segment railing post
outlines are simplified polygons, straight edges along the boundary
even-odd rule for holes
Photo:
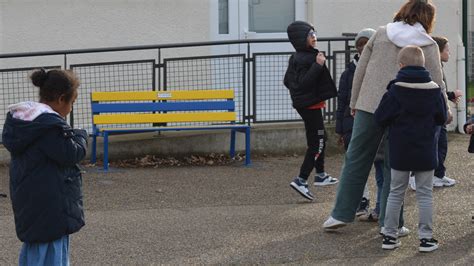
[[[247,122],[250,127],[250,120],[254,117],[251,110],[255,110],[255,106],[251,106],[251,92],[255,91],[251,88],[251,79],[253,80],[256,78],[253,76],[251,76],[251,69],[250,69],[252,65],[251,63],[250,46],[250,42],[247,42],[247,87],[248,91],[247,100],[248,110],[247,117],[248,121]],[[255,99],[255,95],[253,95],[254,100]]]
[[[72,107],[72,109],[69,115],[69,123],[72,128],[74,128],[74,107]],[[68,54],[64,53],[64,70],[65,70],[69,69],[67,67],[67,55]]]

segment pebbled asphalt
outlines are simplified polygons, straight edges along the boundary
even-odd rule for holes
[[[474,155],[467,153],[468,136],[450,134],[448,155],[446,164],[448,175],[459,182],[453,187],[434,190],[434,233],[440,244],[439,250],[428,254],[418,253],[416,198],[414,191],[407,191],[405,207],[406,226],[411,229],[410,235],[401,239],[403,245],[395,251],[382,251],[378,227],[375,223],[355,222],[334,232],[325,232],[321,227],[332,207],[337,186],[321,187],[310,187],[316,198],[313,202],[307,201],[290,188],[289,183],[297,173],[303,156],[261,157],[255,158],[251,167],[244,167],[241,162],[223,166],[173,167],[130,169],[116,169],[106,174],[88,166],[84,175],[86,226],[71,237],[71,264],[76,265],[107,264],[125,265],[176,264],[352,264],[356,265],[379,264],[397,264],[474,265],[474,224],[470,221],[474,210]],[[12,213],[9,198],[0,197],[0,265],[16,265],[21,242],[16,238]],[[326,160],[326,170],[335,177],[340,174],[343,154],[329,154]],[[0,193],[8,193],[8,169],[0,166]],[[372,172],[369,178],[371,196],[375,199],[375,179]]]

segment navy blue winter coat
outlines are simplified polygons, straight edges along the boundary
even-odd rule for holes
[[[389,126],[389,156],[391,168],[400,171],[427,171],[435,169],[438,165],[437,144],[438,141],[437,132],[438,127],[445,124],[447,117],[445,100],[438,85],[432,81],[429,73],[424,67],[417,67],[409,66],[401,69],[398,74],[396,79],[389,84],[388,90],[383,97],[374,115],[378,124],[384,127]]]
[[[83,159],[86,154],[87,141],[87,133],[83,130],[73,130],[62,117],[56,114],[48,113],[42,114],[32,121],[25,121],[13,118],[9,112],[3,129],[2,140],[4,145],[11,154],[10,171],[10,191],[17,235],[20,240],[26,242],[49,242],[78,231],[84,224],[83,200],[82,191],[82,179],[80,169],[76,164]]]
[[[306,108],[310,106],[337,96],[337,89],[328,69],[325,65],[319,65],[316,61],[316,57],[319,52],[317,49],[306,47],[306,40],[309,32],[314,29],[312,25],[302,21],[296,21],[289,25],[287,31],[289,39],[296,51],[296,53],[290,57],[287,70],[284,79],[284,84],[289,90],[294,109]]]
[[[353,60],[348,66],[348,67],[341,75],[339,82],[339,86],[337,99],[336,122],[336,133],[340,135],[344,135],[351,134],[353,126],[354,119],[351,113],[350,102],[351,98],[352,86],[353,79],[356,67],[356,66]],[[358,59],[357,54],[354,60]]]

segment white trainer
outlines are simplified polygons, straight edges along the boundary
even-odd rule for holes
[[[435,176],[433,178],[433,187],[450,187],[455,185],[456,183],[457,182],[453,179],[446,176],[442,177],[444,178],[439,178]]]
[[[347,225],[347,223],[340,221],[336,219],[331,216],[324,222],[323,227],[324,229],[329,230],[336,229]]]
[[[399,228],[398,235],[398,237],[403,237],[407,236],[410,232],[410,231],[407,227],[403,226],[404,227]],[[384,227],[381,227],[380,231],[380,235],[384,235],[383,233]]]

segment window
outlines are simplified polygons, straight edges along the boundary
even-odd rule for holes
[[[219,31],[218,29],[219,34],[229,34],[229,11],[228,4],[229,6],[228,0],[219,0],[218,4],[219,16],[218,25],[219,23]]]
[[[249,0],[249,31],[260,33],[286,32],[287,26],[295,20],[295,1],[283,0]]]

